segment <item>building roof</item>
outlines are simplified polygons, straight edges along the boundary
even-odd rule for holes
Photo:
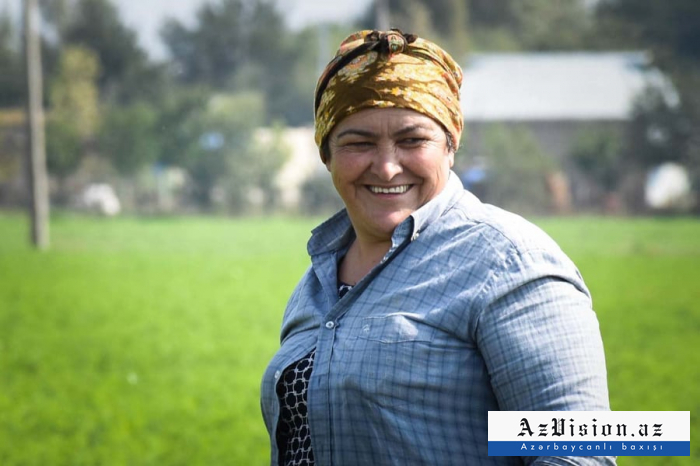
[[[583,120],[624,120],[629,118],[636,96],[649,85],[661,85],[670,88],[659,71],[649,67],[649,57],[643,52],[558,52],[554,53],[510,53],[474,54],[464,67],[464,77],[461,96],[463,113],[466,121]]]

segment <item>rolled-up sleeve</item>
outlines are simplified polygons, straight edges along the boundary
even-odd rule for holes
[[[598,321],[588,292],[577,270],[563,253],[541,250],[523,252],[511,247],[500,267],[493,266],[494,273],[483,290],[476,337],[478,345],[487,366],[491,383],[501,411],[609,411],[606,365]],[[590,465],[615,464],[615,457],[523,457],[524,464]]]

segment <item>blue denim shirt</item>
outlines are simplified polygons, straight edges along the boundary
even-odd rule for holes
[[[274,386],[285,367],[316,348],[314,367],[308,390],[308,417],[317,465],[443,465],[550,464],[614,464],[614,458],[489,457],[487,453],[487,414],[489,410],[609,410],[604,354],[597,319],[592,309],[590,296],[576,267],[546,234],[520,217],[483,203],[464,189],[455,173],[451,173],[446,189],[395,228],[391,248],[380,263],[339,301],[337,289],[337,263],[355,236],[346,213],[342,211],[314,230],[307,247],[312,263],[291,296],[282,320],[281,347],[263,376],[261,407],[271,441],[271,463],[276,464],[275,428],[280,411]]]

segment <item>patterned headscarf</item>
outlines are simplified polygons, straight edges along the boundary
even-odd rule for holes
[[[386,32],[365,30],[352,34],[342,42],[336,55],[323,72],[317,84],[315,96],[315,142],[320,148],[335,125],[348,116],[365,108],[404,108],[414,110],[432,118],[443,125],[452,136],[454,144],[458,146],[463,126],[463,119],[459,99],[459,91],[462,80],[462,70],[449,54],[432,42],[394,29]]]

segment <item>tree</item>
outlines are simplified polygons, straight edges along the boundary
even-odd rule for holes
[[[678,105],[672,108],[657,99],[649,100],[637,109],[630,144],[636,152],[657,159],[676,159],[690,169],[694,192],[700,199],[700,137],[696,130],[700,125],[700,2],[693,0],[670,0],[662,2],[641,2],[633,0],[601,0],[598,5],[597,16],[601,25],[599,40],[601,44],[610,47],[645,48],[652,52],[652,65],[658,67],[670,78],[678,95]],[[700,213],[700,202],[696,202],[696,212]],[[659,156],[659,150],[668,152],[665,156]],[[653,136],[639,139],[640,134]]]
[[[99,68],[96,55],[91,50],[84,47],[68,47],[63,50],[59,63],[58,72],[50,86],[50,100],[51,108],[47,121],[47,158],[49,170],[52,174],[64,177],[74,172],[85,154],[84,148],[88,142],[94,138],[99,122],[97,79]]]
[[[459,60],[468,50],[571,50],[589,47],[593,28],[592,14],[583,0],[503,0],[496,2],[489,0],[389,0],[391,25],[436,41]],[[371,29],[375,27],[373,10],[369,10],[361,22],[361,27]]]
[[[64,0],[44,3],[44,15],[53,26],[61,47],[70,46],[80,46],[92,49],[97,55],[101,72],[98,82],[101,95],[105,98],[122,103],[131,103],[137,100],[157,98],[157,90],[161,88],[164,72],[162,68],[150,63],[145,52],[138,44],[136,32],[124,25],[115,6],[108,0],[76,0],[72,2]]]
[[[138,103],[126,106],[114,106],[109,108],[105,115],[98,139],[99,153],[108,159],[121,175],[133,175],[141,168],[155,162],[159,154],[159,142],[155,128],[157,117],[156,110],[144,103]]]
[[[206,3],[197,11],[197,22],[190,28],[175,20],[168,20],[160,32],[177,66],[177,79],[182,84],[190,85],[194,83],[205,84],[218,91],[231,92],[252,92],[262,91],[265,97],[265,111],[267,124],[279,119],[296,124],[310,122],[313,116],[310,111],[313,89],[309,90],[315,83],[315,77],[307,78],[307,72],[316,70],[316,48],[309,33],[294,35],[287,30],[282,17],[271,1],[220,0],[216,3]]]
[[[469,18],[468,30],[472,32],[474,48],[482,50],[578,50],[590,47],[590,41],[593,34],[593,15],[582,0],[507,0],[496,2],[485,0],[468,0]]]
[[[464,37],[464,30],[465,18],[460,18],[460,14],[464,9],[461,2],[453,2],[460,4],[459,8],[453,11],[453,15],[443,15],[445,4],[450,2],[443,0],[436,2],[432,2],[424,0],[386,0],[389,11],[389,23],[391,27],[400,29],[404,32],[416,34],[421,37],[430,39],[441,44],[449,52],[458,56],[465,51],[466,44],[456,44],[462,47],[458,50],[452,47],[452,42],[458,42],[457,37]],[[365,29],[376,29],[375,8],[369,8],[364,16],[360,21],[360,28]]]
[[[269,144],[257,145],[252,144],[252,136],[255,128],[259,127],[264,119],[264,96],[259,92],[251,91],[232,93],[219,93],[211,94],[204,88],[173,88],[165,101],[156,126],[160,141],[159,163],[168,166],[177,166],[186,170],[192,182],[190,194],[193,202],[201,208],[210,209],[219,206],[233,212],[242,212],[246,207],[248,194],[252,188],[256,187],[271,192],[271,183],[268,174],[276,172],[281,163],[275,137]]]
[[[246,204],[245,197],[249,189],[255,182],[254,174],[260,162],[254,159],[250,150],[250,146],[253,129],[261,125],[264,113],[264,97],[258,93],[245,93],[241,94],[216,94],[209,100],[205,111],[194,123],[199,130],[198,144],[193,149],[185,165],[195,184],[195,198],[203,208],[212,208],[217,202],[217,190],[223,194],[219,198],[219,203],[229,207],[235,212],[240,212]]]
[[[95,50],[100,60],[100,64],[103,72],[100,77],[100,86],[106,86],[115,80],[126,75],[131,67],[138,66],[145,60],[145,54],[137,44],[137,38],[135,32],[121,23],[116,7],[107,0],[79,0],[73,12],[73,17],[64,33],[64,41],[71,44],[78,44],[89,47]]]
[[[633,0],[600,0],[596,13],[605,26],[603,30],[605,42],[635,46],[645,45],[654,51],[656,63],[665,69],[685,65],[699,66],[700,62],[700,4],[693,0],[668,0],[664,2],[641,2]],[[617,34],[614,29],[623,27],[625,35]]]
[[[97,56],[91,49],[80,46],[70,46],[63,49],[59,64],[58,74],[51,83],[50,98],[53,118],[71,121],[76,126],[81,137],[85,139],[92,137],[99,123],[97,80],[100,72]]]
[[[554,163],[544,153],[534,137],[525,127],[498,125],[488,128],[485,144],[485,155],[487,170],[485,200],[501,207],[521,213],[538,213],[549,212],[552,206],[551,197],[547,188],[547,175],[555,171]]]
[[[590,206],[610,205],[618,193],[625,171],[624,157],[621,138],[617,132],[609,128],[595,128],[581,131],[571,151],[570,157],[574,165],[585,179],[588,195],[583,204]]]
[[[24,74],[22,68],[22,60],[18,43],[18,36],[11,19],[7,13],[0,14],[0,71],[0,107],[20,106],[24,101],[25,91]]]
[[[275,178],[280,168],[288,158],[291,150],[283,139],[284,127],[278,124],[269,129],[264,130],[258,129],[253,139],[248,145],[243,157],[233,157],[229,160],[235,164],[230,167],[228,178],[229,192],[231,199],[230,205],[237,206],[241,210],[245,207],[243,203],[250,198],[250,193],[259,193],[259,199],[255,200],[259,210],[266,212],[272,211],[276,205],[278,194]]]
[[[282,36],[285,32],[283,21],[271,3],[262,1],[246,2],[242,0],[222,0],[217,3],[206,3],[197,11],[197,22],[191,29],[176,20],[170,20],[165,23],[161,33],[172,56],[180,67],[180,80],[186,83],[204,82],[216,88],[224,89],[243,66],[249,64],[267,64],[271,58],[278,58],[281,47]]]
[[[514,33],[523,50],[543,51],[556,50],[580,50],[588,47],[589,38],[593,25],[593,16],[582,1],[576,0],[523,0],[511,2],[515,28]]]
[[[210,98],[210,91],[202,87],[171,87],[167,91],[159,108],[158,121],[156,125],[157,134],[160,141],[158,162],[165,165],[186,168],[192,163],[191,159],[196,156],[204,129],[202,121],[206,112]]]

